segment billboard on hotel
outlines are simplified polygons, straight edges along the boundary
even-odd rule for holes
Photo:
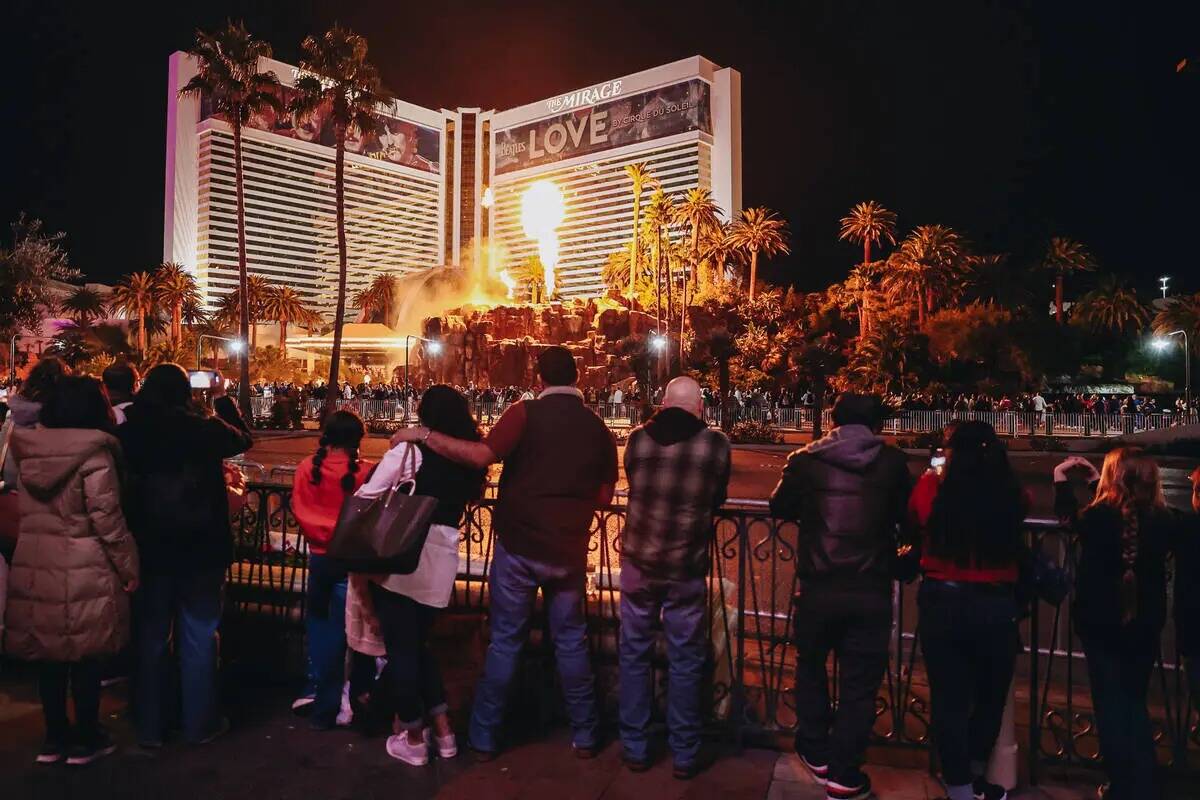
[[[619,95],[619,80],[606,85],[604,95],[612,99],[528,124],[497,131],[493,150],[497,175],[591,154],[607,149],[691,131],[712,132],[709,84],[698,78],[627,96]],[[550,108],[570,106],[581,92],[548,102]]]
[[[436,174],[440,171],[440,131],[389,115],[381,114],[382,129],[365,137],[352,131],[346,136],[346,151]],[[246,126],[289,138],[294,138],[331,147],[335,145],[334,130],[328,105],[324,105],[303,118],[296,118],[289,112],[277,113],[271,110],[251,116]],[[201,98],[200,121],[212,117],[228,121],[223,114],[213,114],[211,99],[205,95]],[[293,87],[281,85],[278,90],[282,104],[286,108],[297,92]]]

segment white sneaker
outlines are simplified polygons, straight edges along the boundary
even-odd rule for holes
[[[412,766],[423,766],[429,763],[428,748],[424,742],[414,745],[409,742],[406,734],[391,735],[386,741],[386,750],[389,756]]]
[[[349,682],[344,685],[341,699],[340,708],[335,720],[336,725],[340,727],[347,727],[352,724],[354,716],[350,701],[349,692]]]
[[[427,747],[433,747],[436,740],[437,753],[439,757],[445,759],[450,759],[456,757],[458,752],[455,734],[451,733],[443,737],[434,737],[431,728],[427,727],[422,730],[423,739]]]

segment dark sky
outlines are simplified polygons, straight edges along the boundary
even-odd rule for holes
[[[1010,2],[751,2],[650,2],[390,2],[160,3],[149,17],[122,10],[126,4],[9,0],[0,11],[0,74],[4,75],[0,215],[11,221],[22,208],[67,234],[74,260],[100,281],[154,265],[161,258],[167,57],[190,43],[194,29],[238,17],[275,46],[276,58],[294,63],[303,34],[325,30],[335,19],[366,35],[388,86],[401,98],[429,107],[510,107],[698,53],[743,73],[744,202],[776,208],[792,223],[794,255],[768,265],[765,277],[811,289],[841,278],[859,251],[836,240],[838,219],[853,202],[874,198],[898,212],[902,229],[934,221],[958,227],[983,249],[1032,258],[1053,233],[1087,242],[1105,268],[1127,273],[1148,294],[1161,273],[1173,274],[1178,288],[1200,289],[1196,249],[1200,75],[1176,75],[1179,58],[1200,55],[1200,3]]]

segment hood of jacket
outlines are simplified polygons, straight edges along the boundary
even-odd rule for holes
[[[114,437],[102,431],[91,429],[40,428],[19,428],[13,431],[12,448],[18,460],[22,488],[31,493],[44,498],[58,493],[84,462],[101,450],[107,450],[115,454],[119,445]]]
[[[644,430],[659,446],[670,446],[691,438],[708,426],[703,421],[684,409],[672,407],[666,407],[657,412],[644,424]]]
[[[884,440],[865,425],[844,425],[835,428],[823,437],[803,448],[803,452],[821,461],[849,471],[862,472],[875,461],[884,445]]]
[[[8,400],[9,412],[13,418],[16,427],[25,428],[32,428],[37,424],[42,406],[40,402],[30,400],[18,394],[10,394]]]

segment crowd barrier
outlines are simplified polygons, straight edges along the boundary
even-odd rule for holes
[[[706,708],[709,724],[742,741],[775,744],[795,728],[795,708],[791,685],[795,667],[792,599],[799,588],[797,567],[798,525],[770,518],[762,501],[733,501],[717,515],[712,545],[707,610],[711,644]],[[1018,721],[1029,729],[1023,748],[1033,782],[1046,764],[1088,764],[1098,760],[1096,730],[1083,660],[1068,602],[1060,606],[1036,603],[1021,624],[1022,650],[1015,679]],[[276,483],[251,483],[247,505],[235,523],[236,557],[229,574],[228,607],[233,622],[250,617],[274,621],[295,635],[303,628],[307,549],[290,508],[290,488]],[[929,696],[919,641],[915,585],[894,585],[894,615],[886,676],[876,703],[875,741],[898,746],[927,747],[930,743]],[[616,646],[619,629],[620,538],[626,511],[619,502],[596,513],[590,539],[587,608],[590,643],[606,715],[615,715]],[[1174,631],[1168,623],[1150,697],[1160,760],[1174,769],[1191,770],[1200,759],[1200,733],[1176,652]],[[487,577],[493,551],[492,504],[490,497],[469,508],[463,525],[458,576],[450,606],[452,613],[487,613]],[[1029,543],[1068,565],[1077,557],[1078,541],[1054,521],[1027,521]],[[665,669],[656,667],[656,698],[662,699]]]

